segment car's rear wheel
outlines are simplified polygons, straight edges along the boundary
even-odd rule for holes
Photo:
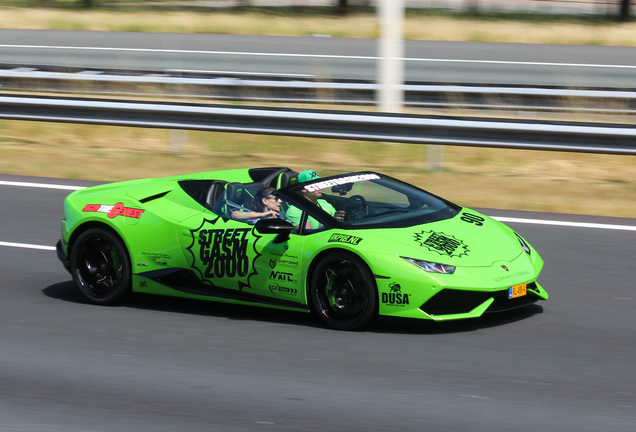
[[[377,287],[368,266],[358,257],[352,254],[344,252],[338,252],[322,257],[315,266],[309,285],[309,299],[312,310],[324,323],[333,328],[343,330],[357,330],[369,325],[376,315],[377,311]]]
[[[79,235],[72,247],[70,257],[70,268],[74,282],[84,296],[93,303],[105,305],[110,305],[118,303],[124,299],[130,292],[131,278],[130,262],[127,251],[123,243],[117,235],[106,229],[100,228],[91,228]]]

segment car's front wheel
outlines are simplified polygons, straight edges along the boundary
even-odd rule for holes
[[[338,252],[322,257],[315,267],[309,283],[309,300],[312,310],[324,323],[333,328],[343,330],[356,330],[368,326],[375,317],[377,312],[377,287],[368,266],[358,257],[352,254],[344,252]]]
[[[79,235],[72,247],[70,257],[70,269],[74,282],[81,292],[90,302],[105,305],[115,304],[123,300],[130,293],[131,275],[130,262],[127,251],[123,243],[117,235],[106,229],[100,228],[91,228]]]

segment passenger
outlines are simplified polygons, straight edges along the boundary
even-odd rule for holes
[[[281,215],[281,204],[282,200],[273,194],[276,189],[269,187],[258,190],[250,206],[253,211],[234,211],[231,216],[233,219],[246,222],[254,225],[259,219],[270,219],[279,218]]]
[[[343,221],[346,217],[346,212],[342,210],[336,210],[330,203],[323,199],[321,199],[322,194],[322,190],[308,191],[305,189],[302,190],[302,195],[339,221]],[[286,217],[297,229],[302,215],[302,210],[294,206],[290,206],[286,214]],[[319,178],[318,174],[313,170],[304,170],[298,174],[298,184]],[[320,224],[316,219],[309,217],[306,225],[306,229],[312,229],[319,228]]]

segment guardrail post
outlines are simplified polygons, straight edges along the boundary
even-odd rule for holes
[[[188,139],[188,131],[181,129],[170,129],[169,138],[169,153],[173,155],[184,155],[186,152],[187,143]]]

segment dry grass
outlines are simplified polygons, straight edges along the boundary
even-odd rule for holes
[[[301,15],[292,18],[286,15],[260,14],[255,12],[242,14],[226,12],[145,11],[141,12],[96,10],[88,11],[76,11],[30,8],[3,8],[0,17],[0,28],[15,29],[50,29],[112,31],[254,34],[289,36],[299,36],[315,34],[330,35],[334,37],[377,38],[379,28],[375,15],[355,15],[343,17]],[[407,39],[426,40],[502,42],[558,44],[580,44],[630,46],[636,45],[636,23],[552,22],[533,22],[498,20],[458,19],[449,17],[416,15],[408,17],[405,22],[405,35]]]
[[[598,24],[581,22],[577,23],[538,23],[511,21],[486,21],[471,19],[452,20],[448,18],[419,18],[418,20],[408,21],[405,27],[406,37],[410,39],[423,40],[526,43],[531,44],[564,44],[587,45],[626,46],[636,46],[636,23],[619,24],[615,23]]]
[[[219,169],[258,166],[286,166],[299,170],[307,168],[352,170],[369,169],[380,171],[412,182],[461,204],[469,206],[630,217],[636,217],[636,174],[634,157],[458,147],[431,147],[403,144],[389,144],[301,138],[198,132],[187,132],[186,141],[181,141],[177,134],[166,130],[24,122],[0,122],[0,169],[2,173],[114,181],[144,177],[156,177]],[[428,171],[430,151],[443,150],[444,171]]]

